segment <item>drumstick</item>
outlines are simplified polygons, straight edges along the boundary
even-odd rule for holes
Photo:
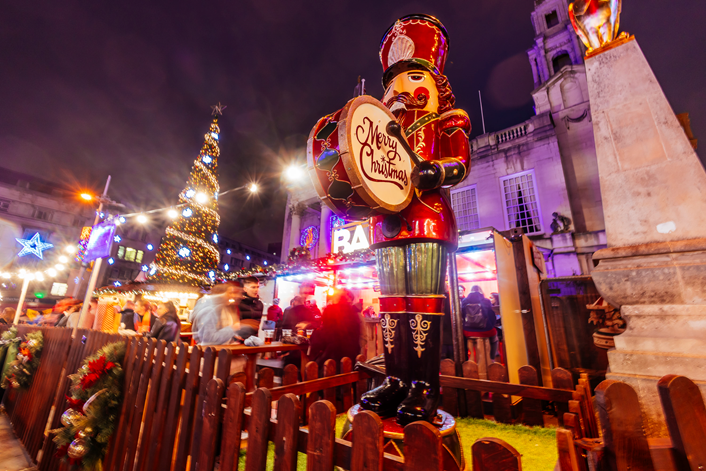
[[[400,125],[396,120],[391,120],[386,126],[386,132],[391,136],[395,137],[399,141],[402,146],[409,154],[411,158],[415,165],[419,165],[423,160],[418,154],[414,152],[402,134],[402,130]]]

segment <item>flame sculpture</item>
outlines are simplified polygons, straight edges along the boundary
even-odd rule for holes
[[[618,38],[619,20],[622,4],[622,0],[577,0],[569,5],[569,16],[576,33],[587,47],[587,54],[608,44]]]

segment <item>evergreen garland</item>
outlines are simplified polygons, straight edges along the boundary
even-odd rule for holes
[[[18,337],[17,333],[17,329],[14,325],[10,329],[2,333],[0,337],[0,371],[5,371],[5,359],[7,355],[16,350],[16,345],[21,342],[21,338]],[[4,375],[0,374],[0,383]]]
[[[15,360],[11,362],[2,380],[1,387],[6,389],[11,388],[21,390],[29,389],[34,374],[39,366],[41,353],[43,346],[43,335],[41,331],[31,332],[26,335],[26,341],[21,343]],[[14,334],[17,334],[16,327],[5,333],[8,334],[14,330]],[[17,336],[13,339],[9,340],[8,344],[16,340]]]
[[[7,348],[12,343],[17,343],[21,341],[18,335],[17,327],[14,326],[5,332],[0,336],[0,348]]]
[[[71,382],[70,395],[67,399],[69,408],[62,414],[61,422],[64,427],[50,431],[55,435],[54,441],[57,445],[57,456],[65,457],[70,465],[75,465],[84,470],[100,470],[105,456],[109,440],[115,429],[120,411],[122,399],[123,373],[121,363],[124,359],[126,346],[124,342],[116,342],[104,346],[93,355],[85,359],[77,373],[69,376]]]

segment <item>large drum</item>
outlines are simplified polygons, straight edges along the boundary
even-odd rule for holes
[[[388,214],[400,212],[410,203],[414,192],[411,177],[413,162],[411,155],[397,138],[388,134],[386,130],[388,123],[396,120],[389,109],[377,100],[369,96],[361,96],[349,101],[343,109],[320,119],[310,133],[307,146],[308,169],[319,197],[335,214],[346,219],[366,219],[377,212]]]

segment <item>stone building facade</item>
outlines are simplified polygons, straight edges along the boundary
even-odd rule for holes
[[[75,246],[83,226],[89,224],[94,216],[95,207],[79,202],[74,191],[62,184],[45,180],[6,169],[0,169],[0,273],[15,273],[22,269],[32,272],[49,268],[58,263],[69,266],[64,260],[70,260],[73,256],[65,251],[66,246]],[[63,297],[66,293],[70,294],[71,275],[69,270],[62,270],[53,278],[48,277],[43,281],[34,281],[27,297],[28,306],[36,306],[53,298]],[[3,278],[0,282],[0,306],[16,306],[20,289],[17,278]],[[32,253],[19,256],[22,247],[16,239],[31,239],[37,233],[41,242],[53,245],[41,251],[41,260],[37,255]]]

